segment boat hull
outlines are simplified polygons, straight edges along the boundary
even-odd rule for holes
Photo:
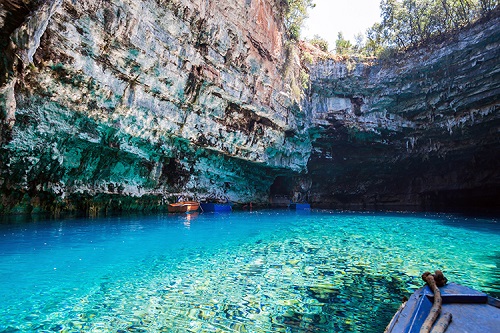
[[[500,325],[500,301],[491,297],[486,294],[467,287],[452,283],[440,288],[441,295],[443,303],[441,312],[442,314],[447,312],[452,314],[452,320],[445,333],[467,332],[472,333],[498,332]],[[426,286],[417,290],[403,306],[399,309],[386,329],[384,333],[418,333],[433,305],[433,293],[429,287]]]
[[[232,208],[231,204],[227,203],[200,203],[201,207],[204,212],[231,212]]]
[[[289,209],[294,210],[309,210],[311,209],[310,204],[306,203],[292,203],[289,205]]]
[[[197,211],[201,205],[197,202],[193,202],[189,201],[187,202],[181,202],[170,204],[168,206],[168,212],[173,213],[181,213]]]

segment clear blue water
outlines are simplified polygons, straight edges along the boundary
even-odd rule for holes
[[[9,221],[0,224],[0,332],[382,332],[403,298],[423,284],[419,275],[426,270],[442,269],[449,280],[500,296],[500,223],[494,219],[464,218],[451,215],[386,214],[364,214],[321,211],[302,214],[284,211],[259,211],[248,213],[181,215],[17,222]]]

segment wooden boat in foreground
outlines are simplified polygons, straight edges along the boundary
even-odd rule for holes
[[[182,201],[184,202],[180,202],[169,204],[168,207],[168,212],[173,213],[182,213],[196,211],[198,210],[200,206],[199,202],[191,201]]]
[[[447,333],[467,332],[472,333],[500,332],[500,300],[491,297],[486,294],[458,284],[451,283],[439,288],[442,300],[441,317],[446,313],[450,313],[452,317],[451,321],[445,331]],[[434,294],[427,284],[425,287],[419,289],[412,295],[408,301],[401,306],[386,329],[384,333],[404,333],[419,332],[433,305],[434,298]],[[433,332],[437,325],[434,324]]]

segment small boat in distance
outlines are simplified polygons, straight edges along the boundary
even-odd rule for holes
[[[451,318],[448,326],[444,328],[446,333],[468,332],[473,333],[500,332],[500,300],[494,298],[486,294],[458,284],[450,283],[439,288],[442,302],[441,317],[448,316]],[[427,285],[415,291],[407,302],[403,303],[390,322],[384,333],[419,333],[422,327],[433,306],[434,298],[434,294],[430,287]],[[432,332],[445,332],[442,330],[434,330],[439,326],[439,322],[434,325]]]
[[[200,205],[203,212],[231,212],[232,210],[232,205],[230,202],[222,203],[210,203],[206,203],[202,202]]]
[[[306,203],[290,203],[289,208],[289,209],[294,210],[309,210],[311,209],[310,204]]]
[[[171,213],[181,213],[197,211],[198,210],[200,206],[199,202],[191,201],[180,201],[182,202],[173,203],[168,205],[168,212]]]

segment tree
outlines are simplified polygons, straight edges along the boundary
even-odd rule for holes
[[[321,50],[325,52],[328,52],[329,48],[328,40],[327,42],[325,39],[318,35],[314,35],[312,39],[308,42],[315,46]]]
[[[384,43],[382,31],[382,25],[379,23],[375,23],[372,27],[368,28],[365,34],[366,38],[366,41],[363,48],[364,53],[369,56],[373,56],[377,55],[381,52],[384,47]]]
[[[355,42],[354,49],[357,53],[361,53],[363,51],[364,47],[364,35],[361,33],[359,33],[354,36]]]
[[[345,39],[343,33],[339,32],[337,37],[336,44],[336,53],[340,55],[346,55],[352,52],[352,45],[350,41]]]
[[[364,48],[369,52],[380,52],[381,48],[391,48],[404,49],[421,44],[432,38],[466,26],[478,18],[488,16],[499,6],[499,0],[382,0],[380,5],[382,22],[367,30],[367,41]]]
[[[287,29],[289,36],[292,40],[299,40],[300,36],[300,31],[304,21],[307,17],[307,10],[314,7],[313,0],[285,0],[286,4],[285,19],[285,26]]]

